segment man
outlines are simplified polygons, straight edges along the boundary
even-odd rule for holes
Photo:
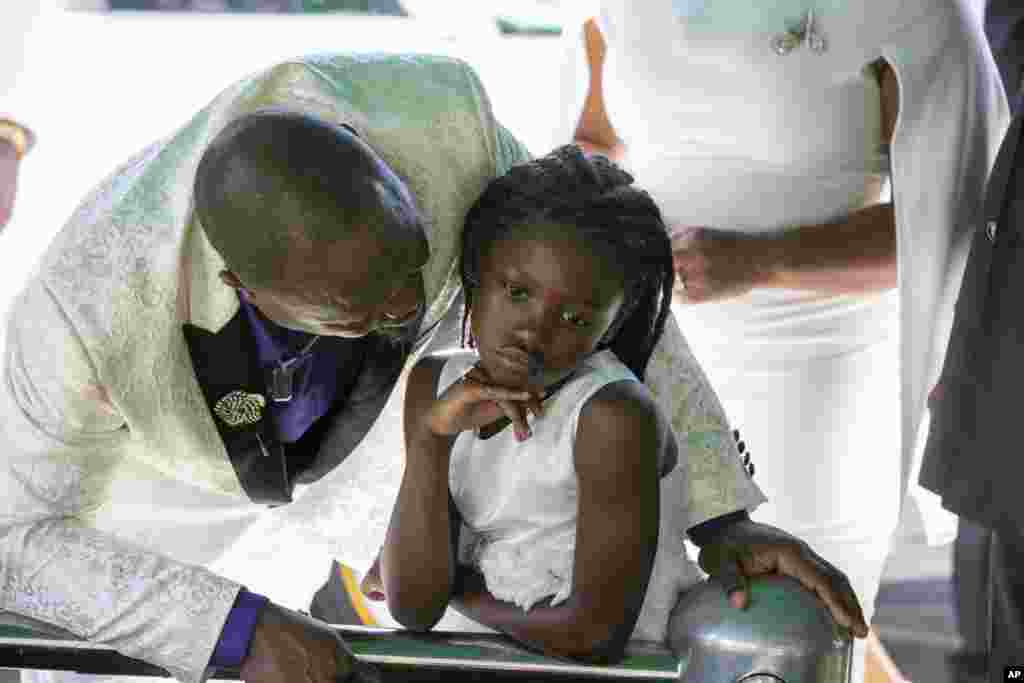
[[[955,549],[953,573],[959,629],[965,640],[964,650],[953,658],[959,679],[966,681],[1003,681],[1005,666],[1024,666],[1024,513],[1016,487],[1023,472],[1012,451],[1012,399],[1018,390],[1015,380],[1020,356],[1019,278],[1014,259],[1021,218],[1016,212],[1024,192],[1020,140],[1020,88],[1024,71],[1024,8],[1014,1],[993,0],[985,4],[985,28],[1015,119],[1004,140],[986,191],[984,221],[979,220],[956,308],[956,317],[943,371],[929,401],[933,416],[919,482],[942,497],[943,506],[961,516]]]
[[[336,55],[286,62],[230,87],[172,137],[148,147],[99,186],[71,218],[12,307],[0,404],[0,491],[0,608],[50,623],[165,668],[182,681],[200,681],[208,667],[239,664],[246,681],[337,680],[352,669],[352,658],[340,640],[322,624],[282,608],[211,569],[270,506],[288,506],[297,484],[306,488],[296,507],[335,482],[330,473],[366,454],[394,463],[401,458],[401,421],[386,426],[392,440],[362,445],[389,396],[402,395],[399,373],[459,322],[455,313],[457,242],[464,214],[487,182],[529,154],[496,120],[477,76],[460,61],[433,57]],[[687,346],[673,323],[651,361],[648,382],[680,438],[679,504],[705,553],[704,564],[731,592],[743,587],[744,576],[777,570],[796,576],[828,603],[839,622],[866,635],[859,605],[842,575],[791,535],[749,521],[745,513],[765,499],[747,475],[714,394],[676,396],[672,382]],[[339,534],[357,530],[378,547],[400,482],[400,466],[371,492],[354,483],[328,494],[357,501]],[[283,583],[299,583],[308,568],[286,555],[274,559]]]
[[[1014,599],[1012,589],[1007,593],[1007,571],[1014,566],[1024,566],[1024,548],[1018,539],[1015,552],[1013,541],[1020,530],[1004,529],[1002,545],[995,541],[992,530],[971,514],[960,518],[954,547],[952,575],[958,628],[965,645],[951,659],[959,680],[983,680],[988,670],[988,650],[997,631],[1006,637],[1007,629],[1003,624],[1019,621],[1021,617],[1006,613],[1007,609],[1020,611],[1024,606],[1020,598]],[[1019,114],[1021,101],[1021,84],[1024,77],[1024,7],[1014,0],[989,0],[983,3],[985,34],[997,64],[1012,116]],[[948,444],[940,447],[937,436],[933,436],[922,478],[928,477],[929,487],[942,496],[948,492],[948,484],[938,478],[945,458],[960,457]],[[976,292],[969,294],[966,287],[961,296],[965,310],[984,307]],[[1008,136],[1005,164],[1013,163],[1013,144]],[[988,484],[972,485],[975,495],[984,495]],[[941,388],[935,388],[932,403],[942,394]],[[996,665],[990,670],[993,676],[1003,674]],[[951,500],[946,506],[955,510],[958,504]],[[997,556],[1002,558],[998,565],[992,564]],[[981,472],[970,473],[971,480]],[[1005,591],[998,598],[994,592]],[[976,240],[981,241],[980,233],[976,233]],[[982,473],[981,482],[989,475]],[[949,399],[958,402],[963,398]]]

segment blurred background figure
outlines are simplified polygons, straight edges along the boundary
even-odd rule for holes
[[[40,0],[20,0],[16,2],[5,3],[0,9],[0,229],[6,226],[13,212],[21,161],[34,144],[34,137],[24,113],[19,111],[17,90],[25,67],[25,43],[40,9]]]
[[[968,515],[961,517],[953,553],[953,580],[958,628],[964,641],[963,652],[953,659],[958,678],[964,682],[985,680],[993,637],[1005,636],[1009,631],[1007,624],[1021,624],[1021,596],[1014,597],[1024,588],[1011,582],[1013,567],[1024,567],[1024,543],[1020,542],[1020,519],[1015,532],[1008,528],[998,541],[989,527]],[[986,0],[984,10],[985,32],[1003,83],[1012,114],[1018,116],[1021,110],[1021,86],[1024,79],[1024,5],[1017,0]],[[990,681],[1002,675],[1002,670],[991,666]],[[937,444],[934,454],[937,463],[948,454],[939,452]],[[980,308],[983,303],[979,298],[969,303],[966,298],[964,303]],[[1009,148],[1006,152],[1012,156],[1014,150]],[[944,487],[934,484],[939,492]]]
[[[773,6],[713,1],[636,4],[608,0],[590,3],[593,20],[567,29],[585,55],[563,89],[578,101],[566,114],[575,127],[573,138],[585,148],[623,162],[661,206],[673,235],[679,288],[674,313],[729,417],[758,457],[758,480],[770,500],[752,518],[801,531],[810,545],[847,573],[870,619],[893,535],[908,488],[936,546],[953,540],[956,520],[933,495],[907,485],[918,456],[926,378],[935,378],[945,342],[941,331],[953,310],[947,292],[958,283],[965,253],[964,225],[972,225],[987,173],[1006,125],[1006,109],[995,66],[985,48],[977,8],[962,2],[852,3],[778,3]],[[853,683],[863,681],[864,645],[856,643]],[[936,99],[963,103],[957,107],[931,107]],[[818,495],[797,495],[810,486]]]
[[[401,16],[405,16],[405,12],[397,0],[108,0],[110,10],[153,10],[176,11],[294,13],[344,11]]]

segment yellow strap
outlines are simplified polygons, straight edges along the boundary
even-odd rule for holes
[[[351,605],[365,626],[374,627],[379,626],[369,609],[365,597],[359,587],[359,583],[356,579],[354,571],[346,565],[339,562],[341,578],[348,594]]]

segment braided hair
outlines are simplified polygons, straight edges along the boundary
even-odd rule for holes
[[[610,349],[642,381],[653,349],[662,335],[670,308],[675,275],[668,232],[658,208],[648,193],[632,186],[633,177],[601,155],[586,157],[576,145],[565,145],[542,157],[513,167],[509,172],[491,182],[467,214],[462,235],[460,273],[465,294],[462,341],[465,347],[474,291],[479,287],[481,260],[496,242],[539,223],[562,225],[585,243],[603,245],[619,265],[624,279],[624,302],[617,316],[596,349]]]

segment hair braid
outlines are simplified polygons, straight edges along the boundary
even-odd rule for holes
[[[659,209],[647,193],[633,186],[633,177],[601,155],[587,158],[576,145],[566,145],[543,157],[513,167],[509,172],[491,182],[467,214],[463,232],[460,270],[465,296],[463,343],[467,342],[468,321],[475,289],[480,285],[480,261],[493,244],[517,230],[541,223],[552,223],[572,228],[580,239],[608,247],[621,267],[625,285],[624,305],[597,348],[609,348],[642,380],[653,350],[663,332],[670,308],[675,275],[672,262],[670,240]]]

